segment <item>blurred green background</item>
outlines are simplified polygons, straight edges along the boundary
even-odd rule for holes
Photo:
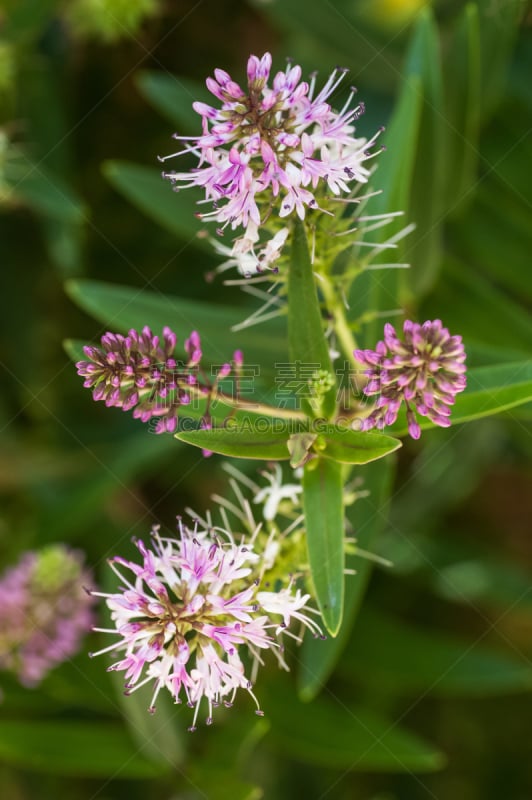
[[[63,347],[64,339],[96,340],[106,328],[146,324],[146,301],[161,326],[166,294],[180,297],[181,322],[194,301],[246,307],[246,297],[204,277],[217,264],[208,246],[193,236],[193,201],[173,194],[159,178],[156,156],[173,151],[171,133],[195,131],[191,103],[217,65],[241,80],[248,55],[271,50],[280,69],[287,55],[324,80],[335,65],[347,66],[367,109],[357,131],[369,137],[380,124],[386,125],[383,174],[405,173],[385,200],[388,212],[403,207],[416,228],[401,253],[412,265],[406,302],[416,319],[438,318],[465,339],[470,365],[522,362],[532,353],[531,297],[532,15],[528,3],[512,0],[417,2],[413,0],[274,0],[259,2],[152,0],[3,0],[0,4],[0,262],[3,268],[1,351],[0,556],[2,566],[12,565],[23,550],[62,540],[83,549],[102,584],[108,555],[131,552],[130,537],[146,535],[154,520],[173,528],[175,515],[187,505],[205,509],[210,493],[224,489],[219,459],[205,460],[169,437],[151,436],[129,416],[92,403]],[[377,476],[364,473],[374,492],[364,503],[358,536],[394,565],[374,572],[361,612],[347,624],[324,688],[311,703],[297,700],[297,686],[307,701],[319,688],[298,665],[301,655],[294,649],[289,677],[267,669],[257,687],[267,719],[258,722],[246,697],[208,729],[186,736],[186,709],[163,705],[149,718],[146,697],[122,698],[121,683],[107,676],[104,660],[89,661],[84,651],[100,646],[95,640],[33,690],[21,689],[10,675],[0,674],[0,783],[5,800],[145,798],[305,798],[334,800],[529,800],[532,796],[532,681],[531,404],[448,431],[430,431],[401,451],[390,505],[380,505]],[[90,280],[129,286],[117,295]]]

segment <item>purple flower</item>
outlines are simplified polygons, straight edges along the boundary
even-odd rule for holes
[[[243,660],[244,650],[251,662],[252,679],[262,661],[261,651],[272,650],[285,668],[280,640],[282,633],[294,620],[321,636],[321,629],[308,613],[309,595],[293,590],[292,583],[279,591],[260,591],[259,587],[266,565],[256,547],[256,539],[236,541],[228,530],[210,527],[190,529],[179,520],[180,539],[161,537],[156,527],[153,531],[151,549],[140,541],[136,542],[141,558],[141,564],[116,557],[110,563],[122,584],[116,593],[92,593],[105,598],[114,627],[99,630],[119,636],[118,640],[94,655],[109,652],[120,654],[120,658],[109,669],[125,672],[126,695],[148,683],[155,685],[149,711],[154,711],[158,693],[165,687],[179,704],[183,699],[195,710],[190,730],[195,730],[200,705],[205,698],[208,709],[207,724],[212,722],[213,708],[222,703],[230,707],[238,688],[246,690],[254,700],[258,715],[262,714]]]
[[[83,636],[88,633],[94,621],[92,610],[94,600],[83,587],[92,583],[92,576],[83,565],[83,555],[62,545],[56,545],[37,552],[31,551],[24,554],[18,564],[5,572],[0,581],[0,667],[13,671],[24,686],[36,686],[50,670],[76,653],[79,649]]]
[[[85,346],[84,351],[89,360],[76,362],[78,374],[85,378],[84,386],[93,389],[93,399],[104,401],[108,407],[118,407],[125,411],[133,410],[133,416],[145,422],[158,418],[154,429],[155,433],[176,432],[179,408],[191,404],[192,397],[209,399],[214,388],[200,368],[202,355],[200,335],[194,330],[185,342],[186,360],[177,360],[174,354],[177,340],[175,333],[168,327],[163,328],[162,338],[153,334],[149,327],[144,327],[141,333],[131,329],[127,336],[107,332],[101,339],[101,347]],[[226,377],[231,367],[226,364],[221,368],[216,380]]]
[[[395,422],[402,402],[406,405],[409,434],[416,439],[420,438],[421,430],[416,418],[415,411],[431,420],[436,425],[447,428],[450,424],[450,413],[456,395],[466,388],[465,353],[461,336],[451,336],[440,320],[427,321],[421,325],[407,320],[403,324],[404,342],[397,337],[394,327],[388,323],[384,326],[384,341],[378,342],[375,350],[355,350],[357,360],[368,367],[364,372],[369,379],[364,391],[367,396],[377,396],[375,407],[368,416],[361,421],[361,429],[382,428]]]
[[[198,158],[198,166],[189,171],[163,173],[174,185],[176,190],[195,186],[204,190],[206,201],[212,201],[213,210],[199,216],[219,222],[224,229],[229,224],[233,230],[242,226],[246,228],[245,241],[256,242],[258,228],[276,207],[280,218],[295,213],[303,220],[307,209],[318,209],[317,191],[321,185],[334,195],[351,191],[354,182],[367,182],[370,172],[364,163],[372,155],[369,151],[378,135],[369,140],[354,137],[354,122],[364,111],[363,104],[353,105],[354,89],[340,112],[333,111],[328,101],[345,76],[345,70],[335,69],[319,92],[314,75],[309,82],[301,81],[301,67],[288,65],[285,71],[277,72],[269,84],[272,56],[267,52],[261,59],[250,55],[247,67],[247,86],[244,91],[224,70],[216,69],[213,77],[207,79],[207,88],[220,103],[220,108],[196,101],[192,106],[202,119],[202,134],[194,137],[174,136],[185,143],[183,150],[161,160],[191,152]]]

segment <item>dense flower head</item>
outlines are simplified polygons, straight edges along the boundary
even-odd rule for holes
[[[221,223],[221,227],[246,228],[244,239],[251,251],[258,238],[258,229],[274,209],[282,219],[295,212],[299,218],[304,219],[307,209],[319,209],[319,198],[327,190],[334,195],[350,192],[356,182],[367,182],[370,173],[364,162],[374,154],[370,152],[378,133],[370,140],[355,138],[353,122],[365,111],[362,103],[353,105],[354,89],[340,112],[334,111],[328,101],[345,76],[346,70],[335,69],[320,91],[316,90],[316,75],[312,76],[309,82],[301,80],[302,68],[289,64],[284,71],[278,71],[270,82],[272,58],[268,52],[260,58],[250,55],[247,67],[247,86],[244,90],[223,69],[216,69],[213,77],[206,79],[207,87],[221,105],[216,107],[200,102],[193,103],[193,108],[202,117],[202,134],[194,137],[174,136],[184,142],[183,150],[160,160],[192,152],[198,159],[198,166],[188,171],[162,172],[173,183],[176,190],[196,186],[205,191],[205,201],[213,204],[213,210],[198,216]]]
[[[292,581],[275,592],[263,579],[266,566],[253,538],[236,541],[230,531],[216,527],[202,527],[197,520],[193,530],[179,520],[179,538],[163,538],[156,527],[152,532],[151,547],[140,541],[135,542],[140,554],[140,563],[116,557],[109,562],[123,584],[117,593],[94,593],[105,598],[114,627],[100,630],[118,635],[118,641],[96,654],[107,652],[119,653],[121,658],[108,669],[125,672],[126,695],[148,683],[155,686],[149,710],[154,712],[157,695],[165,687],[177,703],[184,701],[195,710],[190,731],[195,729],[201,703],[204,698],[208,708],[207,725],[212,722],[213,708],[221,704],[230,706],[238,689],[243,688],[253,697],[260,715],[261,711],[252,689],[252,681],[262,660],[261,651],[273,650],[282,666],[286,667],[282,653],[281,635],[295,620],[317,635],[322,635],[319,626],[309,615],[307,604],[310,596],[294,588]],[[252,661],[251,678],[246,673],[243,658],[244,650]]]
[[[376,405],[369,415],[361,421],[361,429],[382,428],[395,422],[402,402],[406,405],[409,434],[416,439],[420,438],[421,430],[415,412],[426,417],[437,426],[446,427],[450,425],[451,406],[455,403],[455,396],[466,388],[466,357],[461,336],[451,336],[440,320],[427,321],[421,325],[407,320],[403,326],[404,340],[399,339],[393,326],[387,322],[384,329],[384,341],[378,342],[375,350],[355,350],[357,360],[368,367],[364,372],[369,379],[364,391],[367,396],[377,396]]]
[[[91,575],[84,566],[82,554],[61,545],[55,545],[39,551],[29,551],[24,554],[17,565],[7,570],[0,579],[0,667],[14,672],[24,686],[36,686],[50,670],[76,653],[79,649],[83,636],[88,633],[94,621],[92,610],[94,599],[82,588],[92,583]]]
[[[219,368],[214,384],[210,383],[200,364],[202,356],[200,335],[194,330],[184,344],[187,359],[179,360],[175,354],[177,336],[169,327],[164,327],[162,337],[155,335],[146,325],[140,333],[132,329],[127,336],[109,332],[101,337],[101,347],[89,346],[83,348],[88,359],[76,363],[78,374],[85,378],[84,386],[93,390],[93,397],[95,401],[103,400],[108,407],[118,407],[125,411],[133,410],[133,416],[145,422],[158,417],[154,432],[174,432],[177,427],[179,409],[190,404],[192,398],[210,397],[217,380],[227,376],[232,370],[231,364],[226,363]]]

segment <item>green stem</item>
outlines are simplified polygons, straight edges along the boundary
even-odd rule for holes
[[[333,323],[336,336],[344,354],[347,358],[357,369],[361,368],[360,362],[354,357],[354,351],[357,347],[357,344],[346,317],[344,304],[327,277],[323,277],[319,284],[320,288],[325,299],[327,309],[333,318]]]
[[[274,418],[287,419],[298,421],[304,421],[308,419],[308,415],[301,411],[293,409],[280,408],[261,403],[246,402],[218,392],[217,398],[227,405],[239,410],[248,410],[254,413]]]

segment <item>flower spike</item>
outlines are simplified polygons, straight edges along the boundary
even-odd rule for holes
[[[404,340],[399,339],[393,326],[387,322],[384,329],[384,340],[377,343],[375,350],[355,350],[354,354],[358,361],[367,366],[363,373],[369,378],[363,393],[370,397],[377,397],[375,406],[371,413],[361,421],[361,430],[380,429],[395,422],[402,402],[406,404],[409,435],[418,440],[422,432],[414,412],[426,417],[437,426],[450,427],[451,406],[455,403],[455,396],[466,388],[466,356],[461,336],[451,336],[440,320],[427,321],[421,325],[407,320],[403,326]]]

